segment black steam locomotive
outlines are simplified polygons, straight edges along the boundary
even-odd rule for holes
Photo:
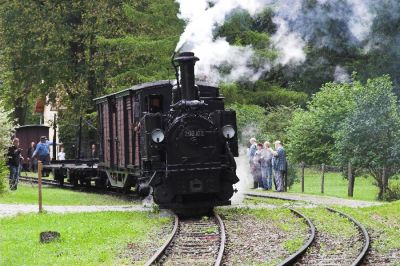
[[[170,81],[163,81],[141,84],[120,92],[95,99],[98,107],[100,139],[100,161],[98,168],[100,179],[96,182],[104,182],[104,185],[129,189],[134,186],[141,195],[152,193],[154,200],[160,207],[172,209],[199,208],[230,204],[230,199],[234,192],[233,185],[238,182],[234,157],[238,155],[236,116],[234,111],[224,109],[223,97],[220,97],[218,88],[204,83],[195,84],[194,67],[198,59],[193,53],[185,52],[174,58],[173,62],[177,75],[177,83],[172,85]]]

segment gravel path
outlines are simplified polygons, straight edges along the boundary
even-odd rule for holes
[[[261,191],[251,190],[245,192],[251,194],[268,196],[279,199],[286,199],[302,201],[320,205],[334,205],[350,207],[368,207],[372,206],[383,205],[384,203],[379,202],[375,202],[356,200],[347,199],[327,196],[322,196],[303,194],[292,193],[280,192],[275,192]]]
[[[152,208],[147,208],[140,205],[127,205],[123,206],[119,205],[120,206],[43,206],[43,209],[48,212],[57,213],[66,213],[89,212],[115,211],[121,211],[125,212],[130,211],[148,211]],[[15,215],[23,213],[33,213],[38,212],[38,205],[16,204],[0,204],[0,218],[3,217],[15,216]]]
[[[281,216],[281,219],[273,221],[269,216],[258,218],[250,213],[237,213],[232,215],[220,214],[224,222],[227,236],[227,240],[223,260],[223,265],[275,265],[294,252],[287,249],[291,242],[297,240],[301,246],[308,236],[308,230],[303,220],[289,213]],[[282,225],[289,222],[293,224],[290,230],[286,230]]]

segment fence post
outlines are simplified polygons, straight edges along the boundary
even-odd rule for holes
[[[349,197],[353,197],[354,187],[355,179],[353,174],[352,171],[351,163],[349,161],[348,166],[348,195]]]
[[[321,179],[321,193],[324,194],[324,180],[325,168],[325,164],[322,164],[321,167],[322,174]]]
[[[42,175],[43,165],[41,161],[39,159],[38,164],[38,193],[39,209],[39,213],[42,213]]]
[[[301,192],[304,193],[304,178],[305,164],[303,161],[301,164]]]

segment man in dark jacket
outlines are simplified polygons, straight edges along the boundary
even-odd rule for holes
[[[275,141],[275,146],[274,157],[275,155],[273,168],[275,173],[275,178],[276,188],[278,192],[283,192],[284,190],[284,182],[283,178],[285,173],[287,169],[287,164],[285,151],[280,141],[276,140],[278,141]]]
[[[16,190],[18,184],[20,172],[20,161],[23,159],[21,155],[21,150],[19,147],[19,139],[14,137],[13,142],[13,146],[9,147],[7,155],[8,159],[8,164],[10,171],[10,180],[9,182],[11,191],[12,190]]]

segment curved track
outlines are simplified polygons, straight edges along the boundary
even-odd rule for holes
[[[319,241],[317,236],[318,234],[314,226],[314,232],[312,229],[312,224],[311,220],[291,208],[291,211],[299,215],[306,220],[311,230],[310,233],[310,237],[308,240],[298,251],[287,258],[281,263],[279,265],[283,266],[286,265],[303,265],[303,260],[307,260],[304,255],[306,251],[310,249],[314,245],[319,245]],[[328,207],[324,207],[330,212],[335,213],[348,220],[356,227],[360,234],[361,238],[363,242],[362,248],[357,257],[349,265],[353,266],[361,265],[367,253],[370,246],[370,239],[367,231],[364,226],[352,217],[339,211],[333,209]],[[276,197],[265,195],[253,194],[249,193],[245,193],[246,196],[254,197],[258,197],[278,199],[292,201],[296,201],[292,199],[287,199],[280,197]],[[330,264],[333,262],[323,261],[318,263],[318,265],[325,265],[326,262],[330,265],[344,265],[343,262],[336,264]],[[311,240],[311,236],[314,234],[315,239]],[[310,257],[316,254],[310,254]]]
[[[214,213],[214,216],[208,217],[210,218],[188,219],[182,220],[175,216],[175,222],[173,230],[167,240],[145,265],[147,266],[152,265],[221,265],[224,251],[226,237],[225,234],[224,224],[218,214]]]
[[[288,257],[282,262],[278,265],[281,266],[292,265],[299,260],[299,259],[310,247],[314,241],[315,239],[315,234],[316,230],[314,225],[309,218],[305,216],[301,213],[291,208],[289,208],[295,215],[305,220],[309,228],[310,235],[306,243],[295,252],[295,253]]]

